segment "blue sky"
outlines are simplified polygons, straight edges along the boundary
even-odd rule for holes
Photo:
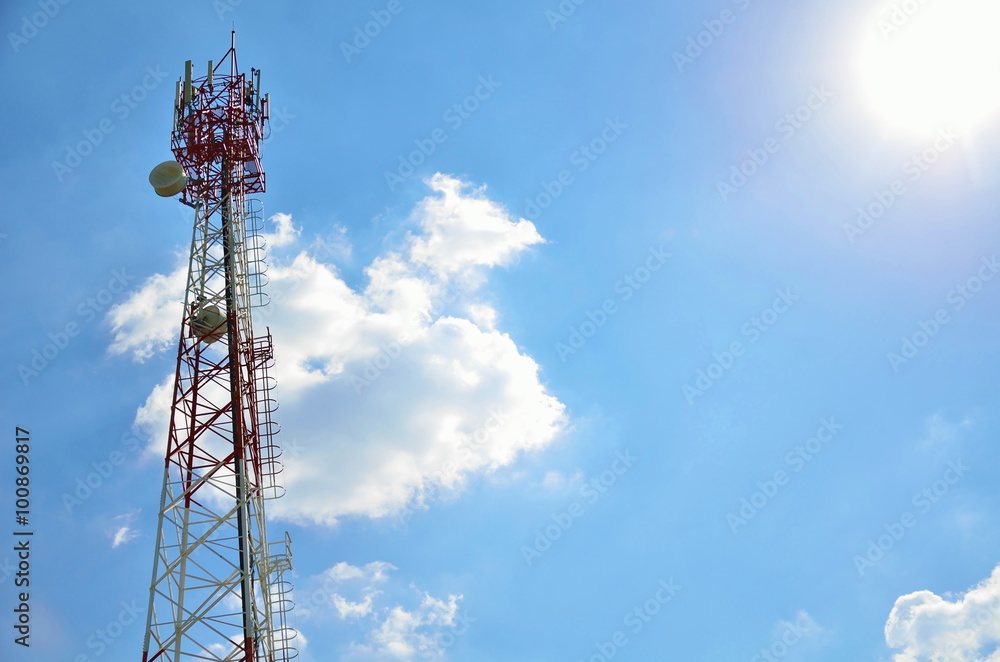
[[[13,547],[15,426],[31,430],[32,649],[13,644],[13,552],[0,552],[2,659],[118,662],[140,655],[148,592],[164,446],[162,393],[173,363],[191,218],[176,201],[156,198],[146,180],[150,167],[168,158],[173,85],[187,60],[221,59],[235,23],[241,66],[260,68],[274,110],[264,154],[273,303],[259,322],[274,333],[289,494],[270,504],[272,538],[287,529],[293,538],[298,628],[304,662],[428,659],[549,662],[587,660],[845,660],[974,662],[1000,659],[998,495],[994,482],[1000,287],[994,194],[1000,171],[996,123],[994,8],[984,1],[844,3],[524,1],[462,4],[415,0],[280,5],[253,0],[151,5],[16,0],[0,8],[7,131],[0,169],[7,212],[0,228],[8,311],[2,331],[6,549]]]

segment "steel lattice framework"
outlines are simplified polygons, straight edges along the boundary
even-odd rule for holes
[[[275,442],[273,381],[268,372],[274,360],[270,333],[254,336],[251,309],[266,302],[260,204],[246,196],[265,191],[259,155],[268,113],[268,98],[260,93],[260,72],[239,73],[234,36],[231,48],[217,65],[209,63],[206,77],[193,79],[189,60],[183,81],[178,83],[171,147],[188,178],[180,201],[196,210],[176,367],[146,631],[142,662],[177,662],[193,660],[236,662],[284,662],[295,657],[294,632],[284,619],[291,606],[291,587],[282,574],[291,569],[290,538],[268,542],[264,509],[265,500],[281,496],[279,450]]]

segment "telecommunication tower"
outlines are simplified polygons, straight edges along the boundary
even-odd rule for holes
[[[284,662],[295,657],[294,632],[285,622],[291,606],[291,584],[283,575],[291,569],[290,536],[271,543],[267,536],[264,501],[281,496],[279,455],[272,376],[273,354],[270,333],[254,336],[251,310],[267,303],[260,202],[247,196],[264,192],[265,179],[259,158],[267,124],[270,97],[261,93],[260,70],[239,73],[233,32],[231,48],[216,65],[209,61],[206,76],[194,79],[191,60],[176,88],[171,149],[176,160],[159,164],[150,175],[150,182],[161,197],[176,196],[195,211],[184,306],[182,315],[142,662],[222,661],[227,662]]]

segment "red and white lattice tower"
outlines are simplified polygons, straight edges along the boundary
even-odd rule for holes
[[[290,536],[271,544],[267,537],[264,500],[281,496],[279,450],[275,442],[273,380],[268,373],[273,361],[270,333],[255,337],[250,311],[266,302],[261,205],[247,196],[265,191],[259,151],[267,122],[269,101],[260,91],[260,71],[252,69],[249,77],[238,70],[234,32],[232,47],[218,64],[209,63],[205,78],[193,78],[191,61],[177,87],[171,148],[176,160],[155,167],[149,179],[160,196],[181,195],[181,202],[195,209],[195,217],[170,416],[163,485],[142,662],[205,660],[233,662],[284,662],[295,657],[294,632],[285,622],[291,606],[291,586],[283,574],[291,570]]]

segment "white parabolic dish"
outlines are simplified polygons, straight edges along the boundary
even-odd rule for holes
[[[176,161],[165,161],[152,169],[149,176],[149,181],[155,190],[157,194],[163,197],[171,197],[183,191],[187,183],[187,176],[181,164]]]

